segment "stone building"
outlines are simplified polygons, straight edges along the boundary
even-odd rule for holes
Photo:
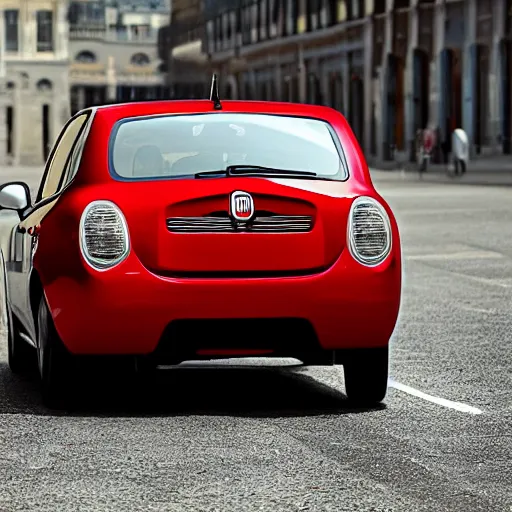
[[[164,63],[157,57],[158,30],[169,22],[170,0],[0,0],[0,165],[43,165],[62,127],[72,114],[87,106],[118,102],[168,98],[170,93],[165,84]]]
[[[472,153],[511,153],[512,142],[512,0],[204,0],[202,8],[189,16],[188,25],[196,27],[196,39],[203,39],[202,51],[188,49],[188,54],[206,73],[218,71],[221,81],[221,95],[226,98],[285,100],[327,104],[341,111],[348,119],[368,158],[413,160],[415,132],[419,129],[429,127],[439,129],[439,147],[447,147],[452,129],[462,127],[470,137]],[[188,70],[176,71],[170,79],[175,83],[186,83]],[[177,38],[180,27],[171,20],[170,31]],[[176,46],[168,52],[176,52]]]
[[[209,86],[207,72],[208,66],[207,57],[203,50],[204,20],[203,0],[173,0],[171,15],[171,24],[162,30],[162,36],[159,42],[159,53],[162,60],[167,63],[168,75],[167,82],[171,89],[172,97],[184,99],[199,97],[204,97]]]
[[[0,74],[1,78],[0,107],[0,164],[41,165],[47,156],[49,148],[70,115],[69,106],[67,7],[67,2],[63,0],[0,0]]]
[[[109,103],[167,98],[169,94],[165,81],[164,64],[159,58],[157,48],[158,35],[161,27],[169,23],[170,9],[170,0],[127,0],[123,1],[103,0],[72,0],[69,6],[69,44],[70,64],[71,110],[75,112],[87,106]]]

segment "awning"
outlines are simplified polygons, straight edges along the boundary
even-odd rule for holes
[[[202,40],[197,40],[175,47],[172,51],[171,56],[173,60],[188,62],[192,62],[200,64],[207,62],[207,56],[202,50]]]

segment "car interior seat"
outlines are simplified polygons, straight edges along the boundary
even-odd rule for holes
[[[196,155],[194,155],[183,157],[172,164],[172,173],[177,175],[184,174],[194,174],[194,173],[212,170],[220,170],[225,168],[226,164],[223,162],[222,155],[218,153],[203,152]]]
[[[160,176],[165,175],[169,167],[166,163],[160,150],[156,145],[145,145],[138,148],[134,156],[133,163],[133,177],[156,176]]]

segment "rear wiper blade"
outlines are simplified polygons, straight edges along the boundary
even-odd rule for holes
[[[256,175],[261,176],[270,175],[293,176],[314,177],[318,175],[313,172],[293,170],[279,169],[261,166],[251,165],[231,165],[226,168],[227,175]]]
[[[279,169],[261,166],[251,165],[232,165],[223,170],[217,170],[205,171],[194,174],[195,178],[217,177],[230,176],[266,176],[270,175],[274,176],[297,177],[315,177],[318,175],[314,172]]]
[[[228,172],[227,170],[212,170],[210,171],[205,171],[194,174],[195,178],[211,177],[222,176],[227,176]]]

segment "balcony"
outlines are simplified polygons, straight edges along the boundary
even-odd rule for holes
[[[138,31],[132,29],[128,27],[124,27],[113,30],[105,27],[85,28],[80,27],[70,27],[69,32],[69,38],[71,41],[76,40],[100,40],[108,42],[117,42],[139,44],[157,44],[158,30]]]
[[[125,28],[114,30],[107,30],[105,41],[113,42],[134,43],[150,43],[156,45],[158,38],[158,30],[153,29],[149,30],[136,31],[127,27]]]
[[[130,86],[155,86],[164,85],[165,82],[165,78],[163,74],[155,70],[151,66],[140,68],[142,67],[128,66],[116,75],[116,80],[119,85]]]
[[[71,85],[90,86],[104,86],[110,83],[111,84],[130,86],[156,86],[163,85],[165,81],[163,75],[151,66],[140,67],[134,66],[127,66],[122,69],[118,69],[112,77],[108,75],[106,67],[100,64],[83,64],[73,63],[70,68],[69,77]]]
[[[80,67],[74,65],[70,68],[69,75],[69,80],[71,85],[85,85],[90,86],[107,85],[107,77],[106,73],[104,69],[96,68],[95,67],[87,68],[86,66]]]
[[[98,39],[103,40],[105,37],[106,31],[106,27],[92,28],[83,28],[78,26],[74,27],[70,26],[69,31],[69,39],[72,40]]]

